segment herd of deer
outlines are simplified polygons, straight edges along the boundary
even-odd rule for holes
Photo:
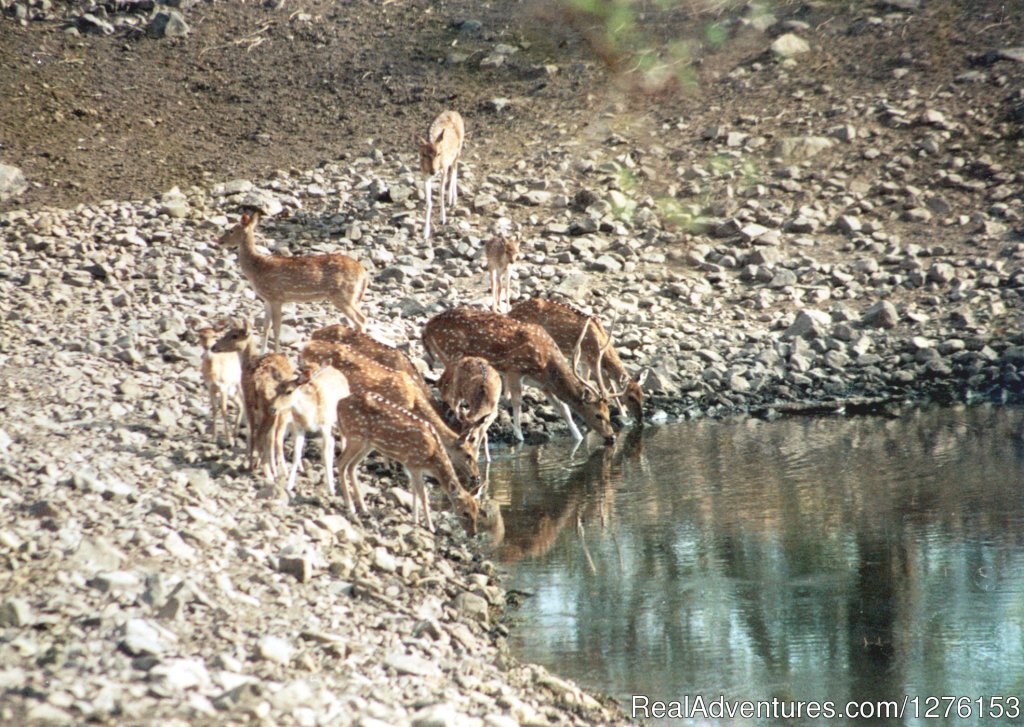
[[[510,268],[519,254],[518,242],[499,236],[486,243],[485,252],[491,277],[492,310],[463,306],[439,314],[427,322],[421,337],[428,355],[446,367],[438,383],[440,403],[414,363],[402,352],[365,334],[366,316],[359,310],[370,276],[359,262],[342,254],[288,256],[263,254],[256,249],[254,232],[260,214],[245,214],[218,242],[238,249],[240,268],[266,306],[262,354],[249,322],[224,322],[197,330],[203,347],[202,373],[210,398],[212,434],[216,440],[218,417],[233,445],[243,413],[246,421],[249,467],[275,479],[287,471],[287,492],[293,494],[307,434],[322,433],[328,493],[335,494],[334,461],[336,442],[340,448],[338,468],[344,500],[350,512],[366,511],[356,474],[358,464],[374,449],[405,466],[413,483],[413,521],[421,504],[427,527],[433,531],[423,474],[431,474],[447,493],[468,534],[476,534],[479,495],[483,491],[477,460],[481,445],[488,463],[487,431],[497,416],[503,381],[512,402],[514,435],[522,442],[521,401],[524,381],[541,389],[564,418],[575,439],[583,439],[571,415],[575,412],[608,443],[615,441],[608,403],[615,402],[642,423],[644,371],[634,379],[626,373],[601,322],[561,302],[536,298],[509,305]],[[447,111],[437,117],[419,147],[426,199],[425,237],[429,237],[432,206],[431,178],[440,175],[441,223],[446,223],[446,206],[457,202],[457,168],[464,135],[464,123],[457,112]],[[266,353],[272,327],[275,352],[279,349],[283,303],[331,301],[352,325],[331,325],[317,330],[301,350],[298,369],[283,352]],[[289,431],[294,433],[293,459],[289,470],[283,444]],[[453,413],[461,431],[455,432],[445,421],[445,406]],[[230,422],[229,403],[237,402],[240,413]]]

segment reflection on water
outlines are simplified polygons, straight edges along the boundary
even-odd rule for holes
[[[496,460],[491,467],[491,496],[500,503],[506,532],[496,555],[512,571],[506,586],[530,593],[517,615],[525,621],[511,636],[518,655],[617,697],[627,709],[634,693],[660,700],[682,700],[686,695],[735,700],[879,700],[931,695],[1024,695],[1024,412],[1003,407],[918,410],[902,418],[821,418],[684,423],[632,432],[614,447],[572,454],[569,442],[524,449]],[[927,719],[861,720],[856,724],[925,724]],[[991,724],[973,717],[957,724]]]

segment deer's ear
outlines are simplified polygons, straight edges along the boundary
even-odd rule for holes
[[[240,220],[240,224],[244,227],[248,227],[250,222],[250,215],[246,213],[242,213]]]
[[[446,129],[442,128],[434,141],[435,145],[441,143],[444,137]]]
[[[646,367],[640,371],[635,378],[635,383],[642,388],[651,372],[650,367]]]

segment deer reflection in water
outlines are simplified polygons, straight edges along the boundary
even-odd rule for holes
[[[618,544],[615,536],[613,503],[617,480],[613,474],[624,461],[637,460],[642,471],[647,468],[643,447],[643,429],[634,428],[614,446],[596,449],[572,469],[565,481],[540,489],[530,486],[519,487],[516,483],[533,483],[547,479],[540,466],[546,455],[544,446],[532,447],[528,457],[518,459],[507,486],[507,499],[514,502],[515,506],[500,507],[493,498],[487,505],[492,541],[496,557],[503,562],[512,563],[522,559],[540,557],[550,550],[561,532],[568,526],[575,527],[589,569],[596,573],[596,566],[587,547],[585,525],[594,522],[609,533],[618,552]]]

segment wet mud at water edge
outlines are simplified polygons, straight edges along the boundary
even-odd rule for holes
[[[919,697],[920,712],[928,695],[1024,697],[1024,410],[983,406],[916,410],[898,418],[816,418],[689,422],[629,432],[613,448],[573,451],[570,441],[497,454],[490,470],[490,494],[501,507],[503,527],[496,556],[510,572],[506,585],[520,602],[511,644],[518,655],[616,697],[628,712],[633,694],[664,701],[725,696],[725,700],[877,701]],[[986,724],[975,703],[964,724]],[[913,724],[909,715],[903,721],[875,720],[876,724]]]

